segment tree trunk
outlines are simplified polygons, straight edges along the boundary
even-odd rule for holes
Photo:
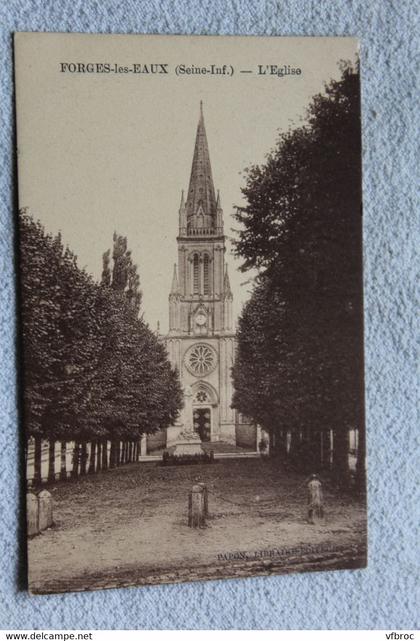
[[[309,433],[309,437],[311,457],[310,463],[309,467],[308,472],[316,473],[321,470],[321,434],[320,430],[311,430]]]
[[[60,463],[60,479],[62,480],[66,480],[67,478],[66,463],[66,441],[61,441]]]
[[[277,436],[274,431],[273,429],[269,429],[269,456],[273,458],[277,456]]]
[[[349,436],[348,431],[345,427],[341,429],[335,429],[333,432],[333,457],[332,472],[335,483],[340,487],[347,487],[349,484],[349,467],[348,463],[349,445]]]
[[[328,429],[322,431],[321,435],[322,441],[322,469],[327,470],[325,471],[330,471],[331,467],[331,431]]]
[[[287,458],[287,430],[283,429],[280,434],[280,443],[281,455],[284,460]]]
[[[42,445],[42,440],[41,436],[34,436],[34,485],[37,485],[41,483],[41,467]]]
[[[56,440],[53,439],[49,440],[48,459],[48,480],[50,481],[54,481],[55,479],[55,441]]]
[[[102,469],[102,447],[103,447],[101,439],[97,439],[96,450],[96,470],[99,471]]]
[[[86,441],[83,440],[81,446],[81,458],[80,473],[81,475],[85,475],[87,470],[86,471],[87,457],[87,446]]]
[[[74,445],[73,454],[72,478],[77,478],[78,476],[79,470],[80,448],[80,444],[77,440]]]
[[[289,460],[293,463],[296,463],[299,451],[299,433],[295,430],[291,429],[293,430],[290,430],[290,446],[289,450],[288,455]]]
[[[116,446],[116,441],[111,439],[110,456],[109,467],[112,468],[116,467],[116,451],[117,453]]]
[[[114,452],[113,463],[113,467],[118,467],[120,464],[121,444],[122,443],[118,440],[114,440],[116,441],[113,441]]]
[[[286,461],[288,457],[288,448],[287,450],[288,442],[288,430],[286,429],[283,430],[282,441],[283,439],[282,445],[282,449],[284,453],[284,457]]]
[[[94,474],[96,470],[95,468],[96,458],[96,440],[94,439],[91,441],[90,456],[88,471],[89,474]]]
[[[108,469],[108,441],[107,439],[103,439],[102,446],[102,464],[101,468],[104,470]]]

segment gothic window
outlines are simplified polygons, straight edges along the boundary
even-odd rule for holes
[[[217,360],[215,351],[207,344],[200,343],[192,346],[187,352],[185,358],[185,365],[190,372],[196,376],[204,376],[213,371],[216,366]]]
[[[209,259],[208,255],[205,255],[204,258],[203,267],[204,287],[204,295],[207,295],[211,292],[208,291],[210,290],[209,285]]]
[[[193,261],[193,292],[195,293],[199,293],[199,258],[198,254],[194,254]]]

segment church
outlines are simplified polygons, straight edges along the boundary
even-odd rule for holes
[[[182,195],[179,210],[179,231],[177,239],[178,258],[173,271],[172,284],[169,296],[169,332],[166,338],[167,351],[172,365],[178,369],[182,385],[191,402],[186,403],[175,425],[167,428],[167,446],[175,443],[181,431],[190,424],[203,442],[223,442],[236,445],[238,441],[238,414],[231,406],[233,390],[231,375],[235,351],[235,332],[232,311],[233,298],[225,255],[226,251],[223,218],[220,195],[214,188],[202,103],[200,103],[200,113],[196,136],[188,192]],[[241,440],[248,440],[251,447],[255,446],[256,432],[254,426],[248,425],[241,419]]]

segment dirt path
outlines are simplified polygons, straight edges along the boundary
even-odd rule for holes
[[[49,488],[53,495],[55,527],[29,541],[30,586],[33,593],[98,588],[169,581],[177,581],[317,569],[323,564],[327,567],[360,567],[364,566],[366,529],[364,506],[349,497],[340,497],[325,484],[324,489],[327,512],[324,524],[314,526],[307,523],[305,517],[306,490],[299,475],[278,471],[274,462],[257,459],[219,461],[212,465],[165,467],[152,463],[135,464],[69,483],[61,483]],[[194,530],[187,527],[187,496],[192,484],[201,481],[207,484],[209,491],[209,506],[211,517],[206,528]]]

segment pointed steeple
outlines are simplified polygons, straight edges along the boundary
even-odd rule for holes
[[[181,236],[186,234],[187,224],[186,207],[185,205],[184,190],[182,190],[181,199],[179,210],[179,232]]]
[[[216,230],[218,234],[223,234],[223,211],[221,206],[221,202],[220,193],[218,189],[217,191],[216,212]]]
[[[228,298],[232,299],[233,298],[232,289],[231,291],[230,281],[228,273],[228,267],[226,263],[224,278],[224,294],[226,298]]]
[[[180,293],[178,280],[177,271],[177,266],[178,265],[174,264],[173,276],[171,290],[170,295],[172,296],[179,295]]]
[[[194,227],[199,226],[207,228],[215,224],[215,220],[217,208],[209,154],[208,145],[204,121],[202,101],[200,104],[200,116],[197,129],[191,173],[186,203],[186,207],[188,220]],[[201,222],[194,219],[202,217]]]

